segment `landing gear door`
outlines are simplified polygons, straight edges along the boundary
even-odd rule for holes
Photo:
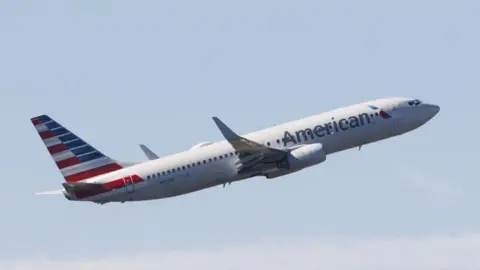
[[[130,194],[135,192],[135,185],[131,176],[128,176],[124,178],[125,190],[127,194]]]

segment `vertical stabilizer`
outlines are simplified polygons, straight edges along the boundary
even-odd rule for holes
[[[66,182],[75,182],[84,180],[96,176],[118,170],[124,168],[114,160],[104,154],[58,123],[47,115],[41,115],[30,119],[53,160],[64,177]]]

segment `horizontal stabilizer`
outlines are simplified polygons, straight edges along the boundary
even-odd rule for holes
[[[35,193],[34,195],[62,195],[64,190],[63,189],[59,190],[47,191]]]

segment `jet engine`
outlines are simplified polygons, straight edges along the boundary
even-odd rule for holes
[[[268,178],[274,178],[298,171],[311,166],[324,162],[326,159],[326,153],[323,148],[322,144],[316,143],[312,144],[301,146],[291,151],[283,162],[283,164],[279,166],[279,169],[275,171],[267,173],[266,176]]]

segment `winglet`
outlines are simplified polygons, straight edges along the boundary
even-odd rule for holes
[[[140,144],[139,146],[144,153],[150,161],[151,160],[158,159],[159,157],[152,151],[146,146],[144,144]]]
[[[240,136],[238,135],[233,131],[218,118],[216,117],[212,117],[212,118],[219,129],[223,135],[228,141],[235,140],[240,138]]]

